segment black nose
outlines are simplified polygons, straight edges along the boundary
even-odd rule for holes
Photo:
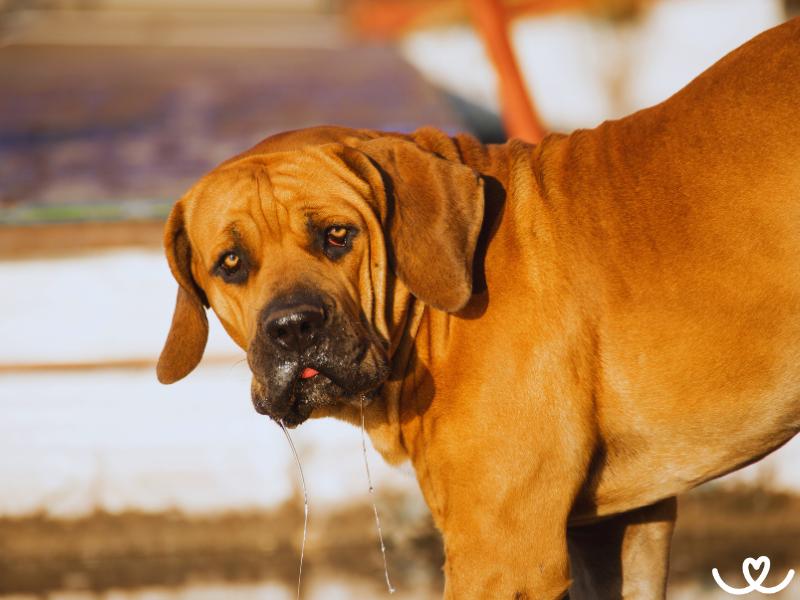
[[[325,321],[325,312],[322,307],[308,304],[300,304],[274,311],[266,318],[266,331],[270,338],[277,344],[285,349],[297,352],[302,352],[312,344],[318,332],[322,327]]]

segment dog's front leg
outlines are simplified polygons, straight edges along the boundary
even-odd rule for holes
[[[539,430],[537,439],[508,427],[506,432],[497,432],[497,439],[484,439],[494,435],[486,430],[471,429],[472,435],[458,444],[429,447],[428,463],[418,470],[423,489],[445,541],[445,599],[450,600],[555,600],[563,598],[569,585],[569,564],[566,532],[568,515],[584,473],[583,452],[569,453],[562,442],[569,436],[560,439]]]
[[[516,600],[556,600],[564,598],[569,585],[569,564],[564,530],[556,527],[538,527],[529,525],[516,532],[504,532],[498,536],[504,539],[495,541],[494,536],[468,532],[445,532],[445,600],[477,600],[481,599]],[[484,526],[488,529],[502,529],[503,524],[487,520]]]

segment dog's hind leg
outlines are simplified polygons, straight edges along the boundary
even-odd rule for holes
[[[568,532],[568,545],[570,557],[572,582],[569,593],[569,600],[656,600],[665,598],[669,561],[670,544],[676,516],[676,499],[672,497],[651,505],[613,516],[593,524],[570,528]]]

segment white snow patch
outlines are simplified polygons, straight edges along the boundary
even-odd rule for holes
[[[177,287],[162,253],[130,250],[73,258],[0,262],[0,280],[15,283],[5,287],[0,297],[0,355],[0,363],[66,362],[151,357],[158,355],[169,328]],[[244,354],[229,338],[215,318],[212,318],[207,353],[240,357]]]
[[[0,379],[0,514],[19,515],[41,510],[57,515],[81,515],[97,507],[112,511],[135,509],[155,511],[177,508],[194,514],[226,510],[272,507],[290,498],[297,483],[295,466],[283,434],[272,421],[254,412],[249,397],[249,375],[245,364],[234,367],[204,367],[173,386],[160,386],[150,372],[110,372],[89,374],[7,375]],[[367,488],[358,429],[328,418],[307,423],[292,433],[304,466],[312,511],[366,498]],[[415,492],[416,480],[389,466],[370,448],[370,463],[378,490],[389,488]]]

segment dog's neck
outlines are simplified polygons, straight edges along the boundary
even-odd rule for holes
[[[438,131],[424,129],[414,134],[414,142],[449,159],[464,163],[481,175],[484,181],[484,221],[476,248],[473,270],[473,296],[467,306],[455,315],[431,307],[414,298],[400,282],[395,282],[392,307],[387,307],[389,321],[394,324],[391,347],[392,376],[381,389],[380,398],[366,410],[367,428],[374,446],[389,463],[397,464],[410,458],[416,465],[418,453],[423,452],[422,431],[428,410],[437,397],[436,372],[442,373],[458,363],[458,357],[451,356],[448,346],[449,335],[457,330],[463,320],[479,319],[487,309],[489,293],[484,273],[484,263],[489,246],[500,228],[504,215],[515,212],[519,207],[506,210],[506,190],[514,184],[514,172],[531,173],[531,154],[536,148],[517,140],[501,145],[483,145],[467,134],[451,138]],[[513,244],[514,227],[503,229],[504,244]]]

